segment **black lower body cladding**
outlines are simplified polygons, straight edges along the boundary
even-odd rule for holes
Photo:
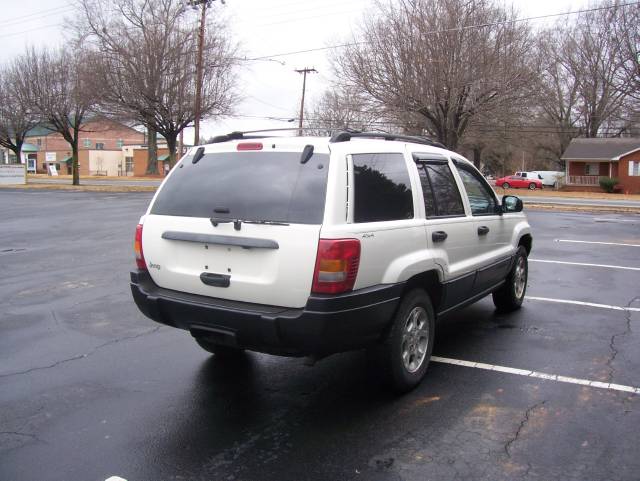
[[[232,301],[185,293],[162,288],[156,285],[146,271],[131,272],[131,288],[135,302],[144,314],[157,322],[216,339],[221,343],[256,351],[287,356],[324,355],[360,348],[376,342],[389,324],[400,300],[404,284],[381,285],[343,294],[310,296],[304,309],[293,309]]]

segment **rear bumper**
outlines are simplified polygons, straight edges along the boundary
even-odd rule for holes
[[[256,351],[289,356],[322,355],[360,348],[377,341],[389,323],[398,305],[404,284],[381,285],[343,294],[327,296],[317,295],[310,296],[305,307],[301,309],[294,309],[232,301],[174,291],[157,286],[146,271],[131,272],[131,288],[134,300],[141,311],[148,317],[160,323],[190,331],[195,335],[208,337],[218,343],[231,345]]]

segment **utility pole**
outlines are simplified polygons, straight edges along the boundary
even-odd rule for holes
[[[299,121],[299,136],[302,136],[302,132],[304,113],[304,108],[306,85],[306,77],[308,73],[318,73],[315,68],[303,68],[305,69],[295,70],[298,73],[303,74],[303,82],[301,103]]]
[[[203,70],[204,38],[205,34],[206,15],[208,7],[216,0],[187,0],[188,5],[196,9],[200,7],[201,13],[198,37],[198,46],[196,68],[196,90],[195,95],[194,122],[195,126],[194,139],[194,145],[199,145],[201,105]],[[225,0],[219,0],[224,4]]]

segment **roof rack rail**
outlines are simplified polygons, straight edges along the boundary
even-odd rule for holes
[[[343,131],[333,135],[330,140],[331,143],[336,143],[349,141],[353,138],[366,138],[383,139],[389,141],[404,141],[432,146],[442,148],[446,148],[444,145],[438,142],[434,141],[422,136],[401,135],[381,132],[365,132]]]
[[[240,132],[242,131],[235,131],[228,134],[216,136],[212,139],[211,143],[219,143],[233,140],[248,139],[254,139],[272,137],[268,135],[245,135],[248,134],[255,134],[275,132],[314,130],[319,130],[315,128],[305,127],[301,128],[297,127],[291,127],[287,128],[279,128],[255,130]]]

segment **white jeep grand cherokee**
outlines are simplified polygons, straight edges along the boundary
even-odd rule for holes
[[[412,389],[425,375],[433,347],[435,319],[491,294],[498,310],[513,310],[521,307],[527,284],[527,258],[532,246],[531,231],[518,197],[504,196],[501,203],[481,174],[463,157],[423,138],[374,133],[341,132],[330,138],[296,137],[247,137],[239,132],[216,138],[212,144],[193,148],[167,176],[137,227],[135,242],[137,270],[131,273],[132,294],[140,310],[155,321],[190,331],[200,346],[218,356],[231,356],[245,349],[280,355],[321,357],[338,352],[368,347],[375,354],[387,380],[398,390]]]

